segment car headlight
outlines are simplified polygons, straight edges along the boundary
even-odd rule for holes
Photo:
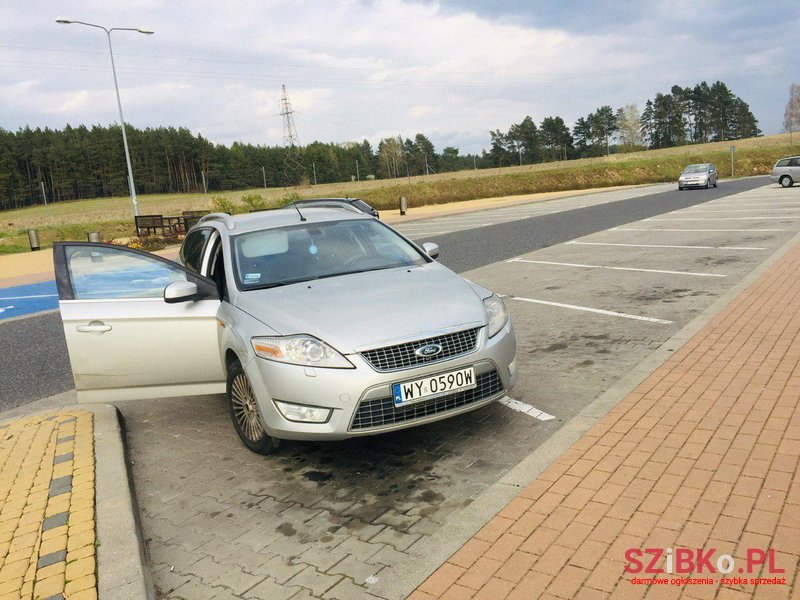
[[[499,297],[493,295],[483,301],[488,317],[488,337],[490,338],[499,333],[508,321],[508,313],[504,303]]]
[[[342,368],[356,368],[345,357],[325,343],[313,337],[305,335],[295,335],[297,336],[274,337],[257,337],[250,339],[254,351],[260,358],[291,364],[313,367]]]
[[[332,412],[332,408],[318,407],[290,403],[278,400],[273,400],[276,406],[283,417],[290,421],[297,422],[323,423],[327,422]]]

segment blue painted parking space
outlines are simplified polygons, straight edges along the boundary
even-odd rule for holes
[[[58,298],[55,280],[45,282],[11,287],[0,288],[0,320],[31,314],[58,308]]]

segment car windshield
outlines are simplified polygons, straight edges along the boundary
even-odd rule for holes
[[[682,172],[686,174],[693,173],[704,173],[708,171],[708,165],[704,164],[697,164],[695,165],[690,165],[686,167]]]
[[[367,271],[426,264],[427,260],[417,249],[384,225],[372,219],[354,219],[330,222],[310,223],[257,231],[238,235],[233,240],[237,284],[241,290],[261,289],[305,281]]]

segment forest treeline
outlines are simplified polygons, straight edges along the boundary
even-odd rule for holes
[[[490,131],[490,149],[479,154],[462,155],[456,147],[444,147],[440,153],[422,132],[411,138],[384,138],[375,149],[368,141],[340,143],[314,142],[300,148],[291,148],[235,143],[229,147],[215,143],[184,128],[166,127],[139,129],[126,125],[136,187],[138,194],[212,191],[293,185],[303,182],[322,184],[360,179],[387,179],[426,174],[598,156],[610,153],[759,136],[758,123],[747,104],[720,81],[710,85],[703,81],[692,88],[673,86],[668,94],[659,93],[640,110],[631,104],[615,109],[605,105],[578,119],[571,129],[560,116],[548,116],[537,124],[529,115],[506,131]],[[0,128],[0,210],[40,204],[44,193],[49,201],[128,195],[127,176],[120,126],[68,126],[59,130],[26,127],[13,132]]]

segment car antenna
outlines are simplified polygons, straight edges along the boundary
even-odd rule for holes
[[[307,219],[303,216],[295,202],[293,202],[292,205],[296,210],[297,211],[299,216],[300,216],[300,221],[303,222],[307,221]]]

